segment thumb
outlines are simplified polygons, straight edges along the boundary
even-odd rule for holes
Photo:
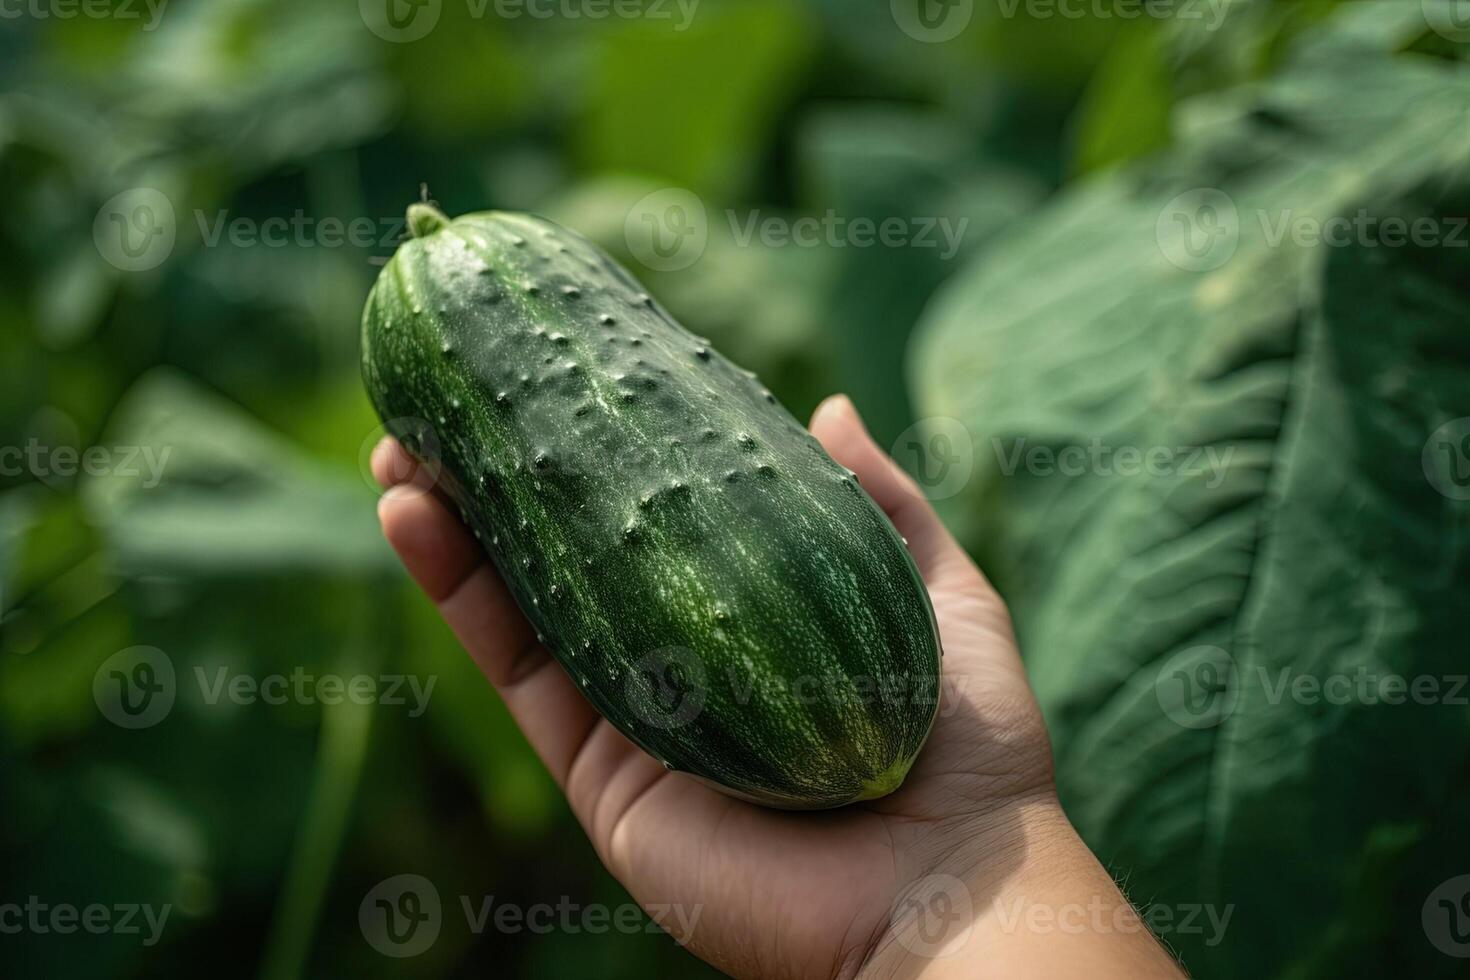
[[[872,438],[850,398],[839,394],[825,399],[813,414],[810,430],[837,462],[856,473],[860,484],[887,515],[902,536],[907,540],[914,559],[926,581],[957,563],[970,564],[969,559],[941,521],[920,487]]]
[[[946,668],[951,680],[967,675],[989,691],[1018,691],[1027,686],[1008,611],[1003,600],[943,524],[918,484],[872,439],[849,398],[839,394],[824,401],[814,413],[810,429],[833,458],[856,473],[861,484],[909,543],[910,551],[930,593],[948,660]]]

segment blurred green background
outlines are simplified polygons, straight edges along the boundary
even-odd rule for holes
[[[160,9],[121,0],[69,18],[32,3],[0,27],[0,446],[49,446],[51,464],[0,477],[0,899],[171,906],[163,935],[0,935],[7,976],[185,977],[207,962],[213,976],[699,976],[709,971],[659,932],[472,932],[459,911],[460,894],[518,904],[626,904],[500,705],[379,540],[365,455],[380,432],[358,380],[358,321],[366,293],[422,183],[450,214],[495,207],[538,211],[581,231],[625,261],[690,329],[757,372],[800,417],[831,391],[850,391],[886,446],[917,417],[904,369],[910,335],[932,295],[1060,193],[1176,144],[1175,104],[1272,76],[1290,45],[1341,12],[1330,0],[1200,0],[1192,17],[1038,16],[1024,4],[958,3],[961,30],[940,40],[900,4],[843,0],[707,0],[645,4],[642,17],[588,17],[596,3],[562,3],[546,18],[459,0],[414,7],[401,0],[176,0]],[[428,707],[208,702],[195,677],[288,675],[432,677]],[[379,954],[359,929],[359,905],[379,882],[404,872],[430,878],[445,903],[444,927],[429,950],[401,962]],[[832,214],[963,227],[955,255],[943,247],[741,242],[746,221]],[[129,730],[103,709],[114,656],[140,645],[158,649],[176,674],[177,699],[164,719]],[[708,244],[688,265],[661,271],[640,260],[639,203],[671,188],[693,192],[705,210]],[[97,473],[66,474],[55,447],[105,448]],[[118,219],[143,242],[168,225],[163,252],[117,252]],[[1450,43],[1422,26],[1393,42],[1443,56]],[[138,446],[168,447],[161,483],[126,450]]]

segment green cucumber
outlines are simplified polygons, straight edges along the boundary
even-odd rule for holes
[[[568,674],[607,720],[662,763],[744,799],[789,809],[827,808],[887,794],[901,783],[931,729],[940,696],[940,648],[930,600],[903,541],[864,490],[754,378],[679,326],[617,263],[590,242],[546,220],[518,213],[482,212],[450,220],[427,204],[409,208],[410,237],[384,267],[365,306],[362,341],[365,386],[390,432],[438,467],[440,485],[493,560],[521,608]]]

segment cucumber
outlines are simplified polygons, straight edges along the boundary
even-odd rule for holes
[[[682,328],[623,268],[590,242],[545,219],[514,213],[476,213],[451,220],[428,204],[414,204],[408,214],[411,235],[381,272],[365,306],[362,337],[365,386],[390,432],[439,468],[439,484],[492,558],[520,607],[567,673],[607,720],[670,769],[689,773],[734,796],[775,807],[815,810],[878,797],[897,789],[928,735],[939,703],[941,653],[930,600],[904,543],[874,502],[757,380]]]

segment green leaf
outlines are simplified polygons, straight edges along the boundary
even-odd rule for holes
[[[376,525],[372,491],[365,476],[318,464],[234,405],[174,371],[158,369],[145,376],[124,396],[110,426],[107,443],[130,453],[102,475],[89,478],[81,491],[92,518],[102,529],[112,558],[128,574],[169,576],[277,574],[287,569],[365,574],[391,573],[397,566]]]
[[[811,55],[815,27],[799,6],[771,0],[752,1],[702,9],[685,25],[675,5],[667,6],[670,18],[607,27],[590,84],[585,123],[579,129],[582,159],[593,168],[656,174],[697,192],[726,193],[744,183],[762,146],[760,136],[770,128],[794,77]]]
[[[31,486],[22,486],[0,492],[0,623],[9,607],[11,582],[20,563],[20,552],[31,524],[41,491]]]
[[[157,30],[140,36],[127,69],[116,73],[110,93],[121,93],[139,113],[138,122],[155,124],[162,133],[197,126],[234,173],[252,177],[286,161],[294,161],[329,148],[353,145],[385,129],[397,92],[376,74],[376,40],[360,20],[330,9],[276,0],[222,0],[216,3],[184,7],[160,17]]]
[[[1455,976],[1461,968],[1427,941],[1420,912],[1435,887],[1470,862],[1470,711],[1450,691],[1464,671],[1463,628],[1447,597],[1470,590],[1470,506],[1443,488],[1470,462],[1441,456],[1460,444],[1433,436],[1443,424],[1470,416],[1470,250],[1351,236],[1338,247],[1276,234],[1298,222],[1369,216],[1427,220],[1448,237],[1470,201],[1469,74],[1454,63],[1363,46],[1354,59],[1320,57],[1309,46],[1276,81],[1185,106],[1179,148],[1150,164],[1081,185],[993,247],[932,306],[914,361],[914,386],[928,415],[957,418],[971,433],[974,473],[949,513],[1013,607],[1024,652],[1054,738],[1062,798],[1079,830],[1140,903],[1167,907],[1177,927],[1188,908],[1232,915],[1223,941],[1209,929],[1164,931],[1192,971],[1211,977]],[[1435,704],[1378,704],[1356,686],[1363,675],[1439,685]],[[1152,471],[1123,474],[1124,452],[1157,453]],[[1303,694],[1291,685],[1351,685],[1349,694]]]
[[[965,130],[941,114],[897,105],[831,106],[811,114],[801,123],[799,143],[807,220],[835,220],[834,231],[823,238],[821,251],[837,271],[820,294],[825,346],[829,350],[837,387],[854,397],[871,432],[887,445],[913,420],[906,391],[893,383],[893,365],[902,362],[912,327],[935,288],[998,231],[1040,200],[1044,192],[1040,182],[1015,169],[978,156]],[[867,222],[870,229],[896,222],[899,235],[886,245],[882,238],[862,235],[857,222]],[[814,251],[788,244],[784,252]]]
[[[47,345],[54,349],[64,349],[88,337],[101,322],[107,305],[113,297],[116,271],[98,261],[95,247],[90,243],[78,243],[58,265],[52,268],[37,292],[37,332]]]
[[[88,728],[99,718],[91,689],[93,675],[106,656],[124,646],[130,626],[125,610],[113,599],[120,584],[100,554],[96,532],[87,525],[76,496],[29,484],[0,494],[0,730],[17,745],[29,746],[43,740],[72,735]]]
[[[473,18],[474,4],[446,3],[436,9],[442,12],[434,30],[417,42],[398,46],[394,52],[403,62],[399,75],[404,85],[409,125],[429,139],[446,140],[464,139],[464,134],[483,131],[538,108],[533,81],[541,76],[545,55],[531,46],[535,35],[514,39],[494,15],[494,5],[484,8],[491,15]]]
[[[1162,34],[1159,30],[1147,29],[1120,34],[1088,85],[1076,118],[1074,170],[1080,174],[1124,162],[1165,146],[1169,141],[1173,81]]]
[[[524,738],[498,695],[444,623],[431,602],[409,584],[404,586],[401,618],[406,635],[403,667],[413,676],[435,679],[431,707],[421,719],[442,758],[453,762],[478,795],[488,823],[500,837],[528,841],[544,836],[562,805],[557,787]]]

